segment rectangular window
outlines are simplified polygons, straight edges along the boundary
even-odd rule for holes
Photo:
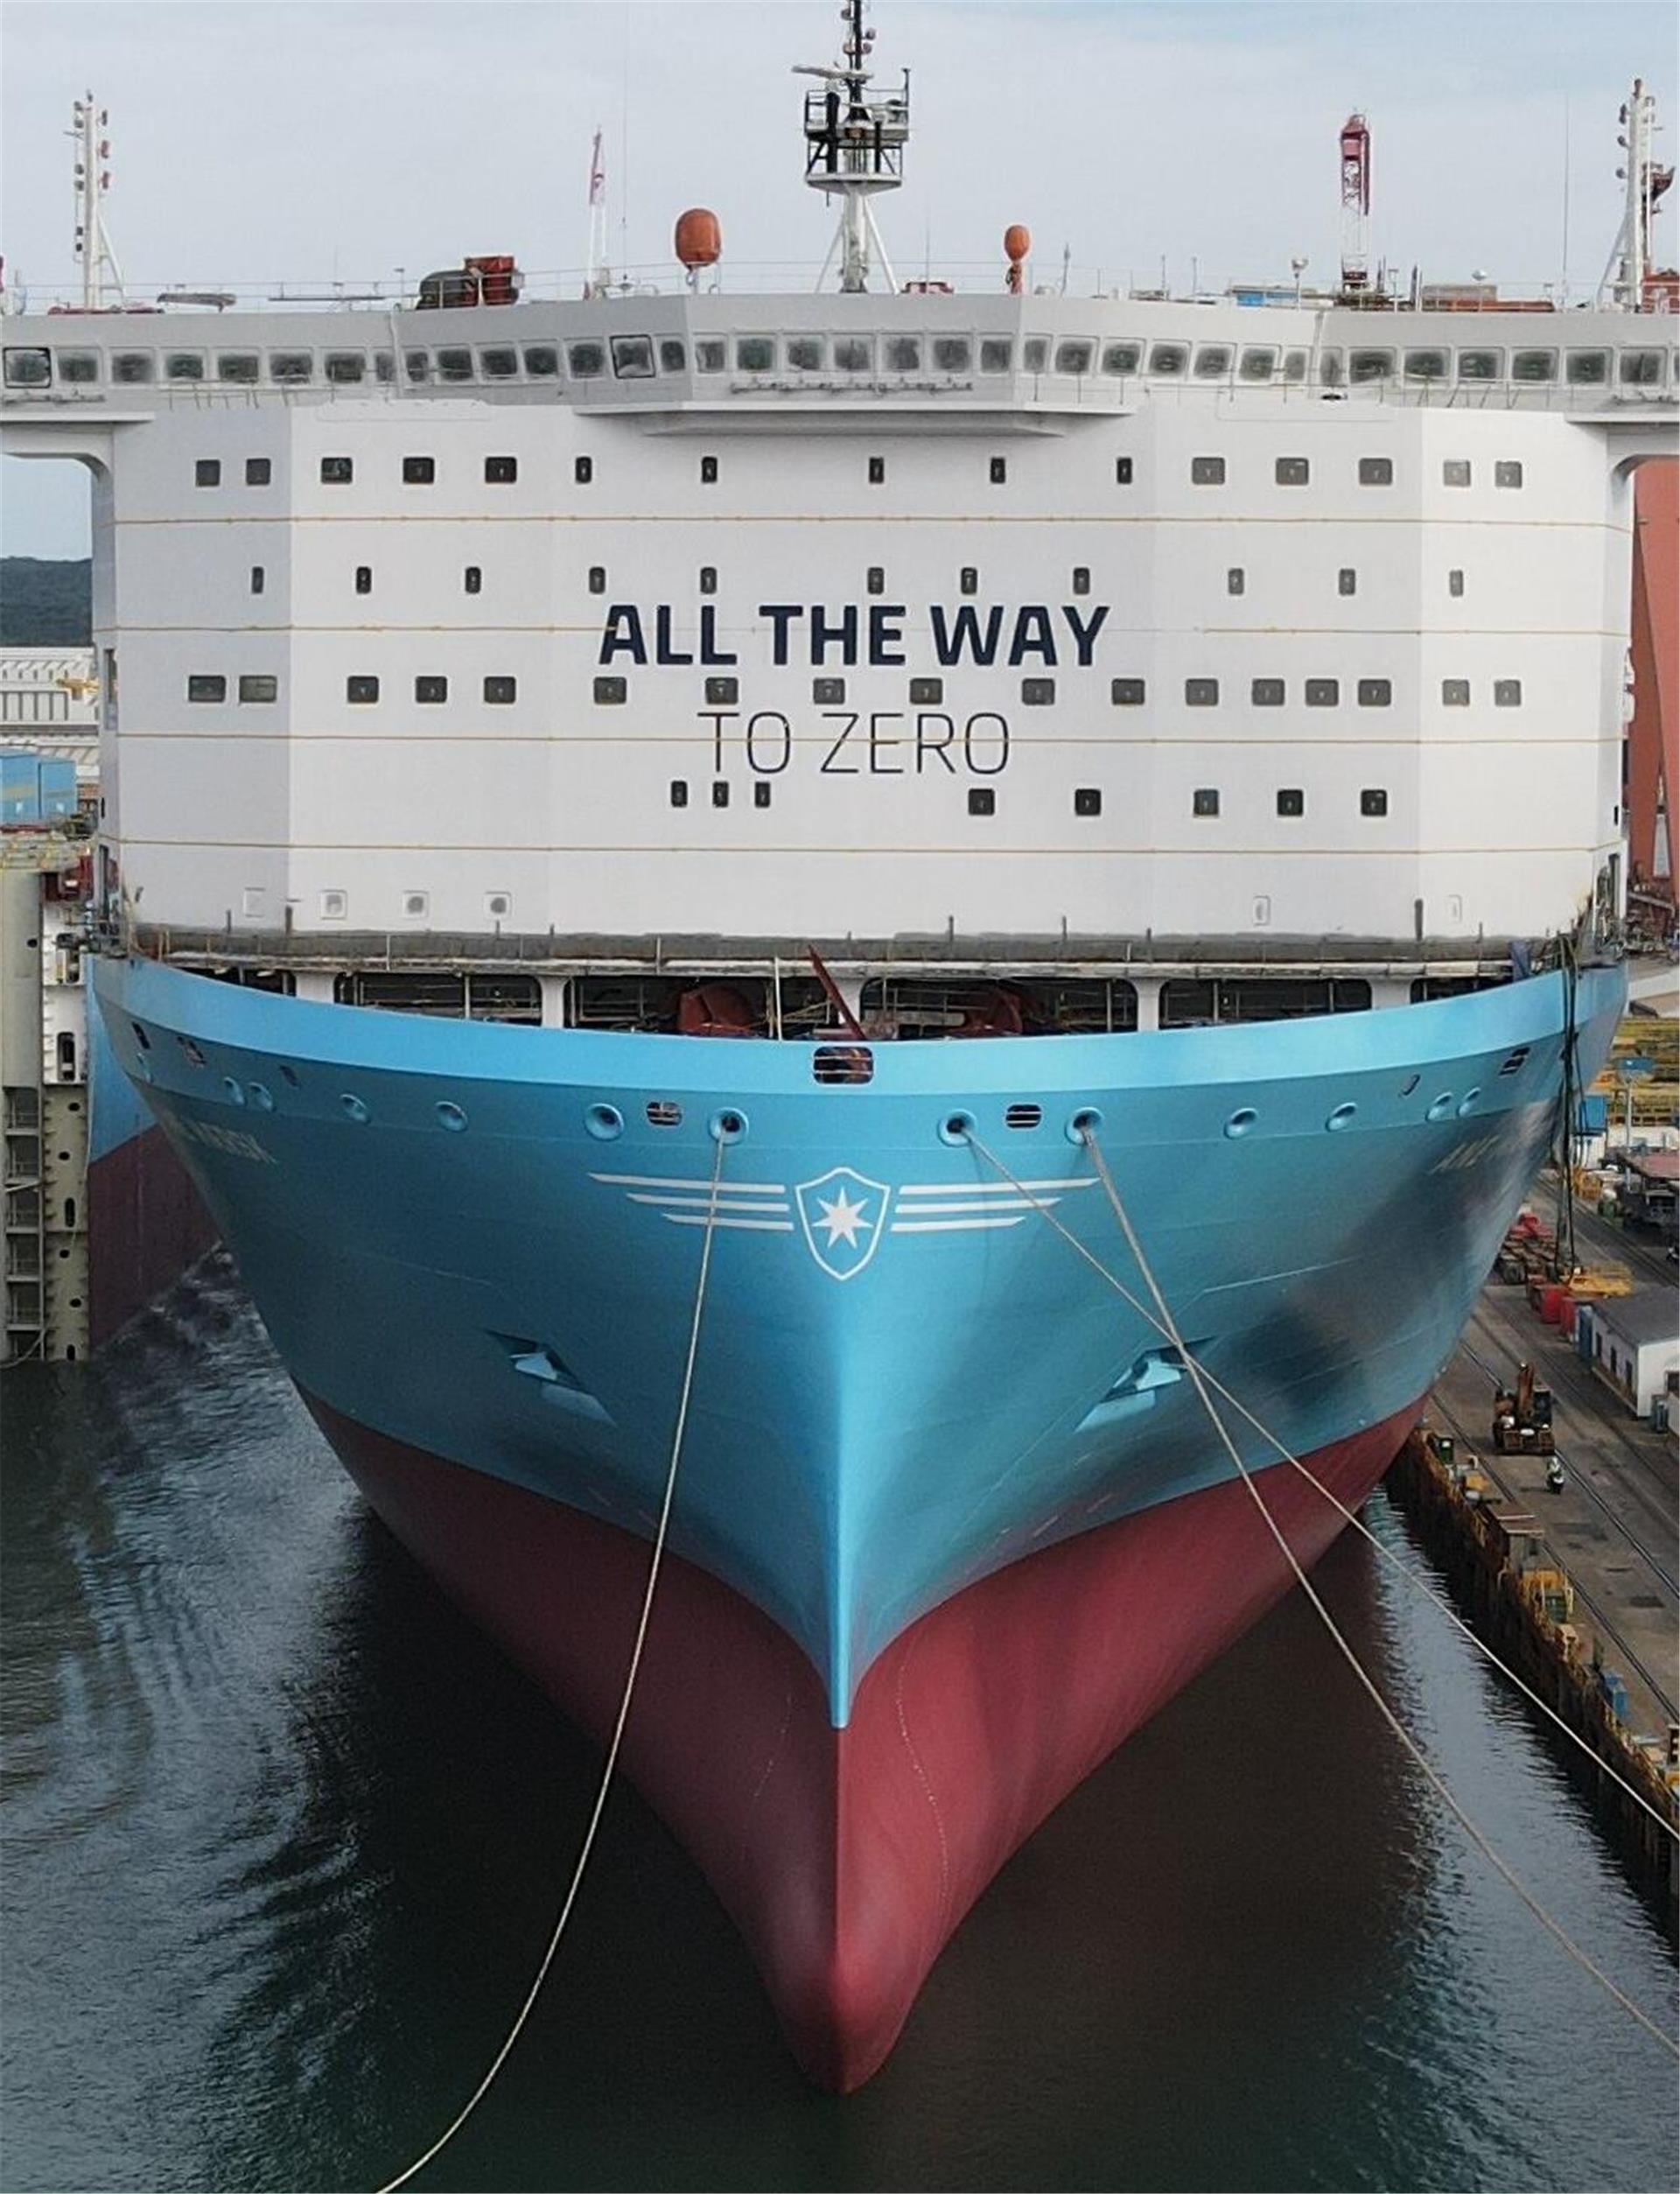
[[[726,780],[714,781],[712,787],[711,803],[716,808],[726,808],[730,803],[731,787]]]
[[[346,697],[347,702],[358,704],[369,704],[378,702],[380,691],[379,676],[368,675],[352,675],[346,678]]]
[[[1364,678],[1357,681],[1356,694],[1358,705],[1364,707],[1386,707],[1391,705],[1392,693],[1391,682],[1385,678]]]
[[[984,374],[1007,374],[1013,369],[1013,343],[1006,338],[981,338],[979,347],[979,370]]]
[[[1521,460],[1495,460],[1494,468],[1494,485],[1496,488],[1520,489],[1523,485],[1523,467]]]
[[[320,459],[319,477],[323,484],[349,484],[354,479],[354,461],[349,456],[326,456]]]
[[[1134,459],[1130,456],[1123,456],[1116,459],[1115,473],[1116,484],[1126,487],[1134,483]]]
[[[1361,794],[1361,813],[1364,817],[1379,817],[1388,814],[1388,794],[1385,789],[1364,789]]]
[[[1075,789],[1074,796],[1074,812],[1077,817],[1095,817],[1102,814],[1102,798],[1101,789],[1096,788],[1080,788]]]
[[[846,698],[846,687],[844,679],[835,677],[817,677],[813,680],[813,701],[819,705],[830,706],[843,705]]]
[[[1555,382],[1557,375],[1557,353],[1553,350],[1519,350],[1513,354],[1511,372],[1514,382],[1530,384],[1544,384]]]
[[[1662,380],[1662,352],[1654,350],[1624,350],[1619,354],[1618,377],[1623,386],[1658,386]]]
[[[718,590],[718,574],[715,567],[703,566],[698,571],[698,591],[702,596],[714,596]]]
[[[603,595],[606,592],[608,581],[606,566],[590,566],[587,577],[587,588],[592,594]]]
[[[733,676],[717,676],[706,678],[704,682],[704,697],[708,704],[732,706],[739,701],[739,680]]]
[[[526,347],[523,353],[524,371],[528,378],[556,378],[560,370],[557,347],[551,345],[535,345]]]
[[[100,357],[96,352],[61,351],[56,354],[56,370],[59,380],[63,383],[83,384],[97,382],[100,378]]]
[[[270,379],[276,385],[291,386],[308,384],[312,379],[313,367],[312,353],[305,352],[271,352],[269,355]]]
[[[761,779],[753,783],[753,802],[755,808],[761,810],[769,808],[772,803],[773,787],[768,782]]]
[[[1358,461],[1358,481],[1361,486],[1390,486],[1393,484],[1394,473],[1392,459],[1385,457],[1364,457]]]
[[[357,566],[354,572],[354,584],[355,592],[360,596],[371,593],[373,584],[372,568],[368,566]]]
[[[1219,684],[1216,679],[1202,677],[1187,678],[1185,683],[1185,701],[1186,705],[1195,707],[1217,705],[1219,699]]]
[[[624,335],[611,337],[611,347],[614,376],[622,379],[635,379],[654,377],[655,371],[653,346],[649,338],[642,335]]]
[[[324,360],[324,376],[330,384],[352,385],[360,383],[365,379],[366,360],[361,353],[327,353]]]
[[[408,380],[414,384],[424,383],[430,377],[430,361],[429,354],[423,350],[410,350],[404,353],[404,368]]]
[[[884,567],[869,567],[866,571],[865,579],[866,592],[872,596],[882,596],[886,589]]]
[[[1024,677],[1021,687],[1021,697],[1024,704],[1037,706],[1054,704],[1055,699],[1056,683],[1053,677]]]
[[[1076,566],[1072,570],[1071,579],[1072,592],[1077,597],[1089,595],[1091,589],[1091,574],[1088,567]]]
[[[688,805],[689,788],[686,781],[676,780],[669,782],[669,803],[673,809],[682,809]]]
[[[480,354],[480,369],[486,379],[510,379],[516,376],[518,369],[518,353],[511,347],[497,347],[481,349]]]
[[[225,383],[249,386],[256,383],[260,375],[260,359],[256,354],[220,354],[216,361],[217,377]]]
[[[1349,381],[1353,384],[1367,383],[1386,378],[1394,372],[1395,353],[1389,349],[1355,349],[1349,353]]]
[[[1286,486],[1304,486],[1309,484],[1310,473],[1309,460],[1304,457],[1280,457],[1276,460],[1274,473],[1276,484]]]
[[[164,364],[165,379],[172,382],[201,382],[205,378],[205,360],[202,353],[184,353],[166,354]]]
[[[486,704],[502,705],[513,704],[516,698],[516,681],[514,676],[492,675],[485,677],[483,683],[483,698]]]
[[[1239,378],[1247,382],[1263,382],[1270,381],[1275,369],[1278,353],[1270,349],[1245,349],[1241,353],[1238,368]]]
[[[1467,707],[1470,704],[1470,681],[1460,678],[1446,678],[1442,681],[1441,697],[1443,705],[1449,707]]]
[[[194,475],[195,486],[201,488],[217,487],[220,484],[221,472],[220,460],[214,459],[200,459],[195,462]]]
[[[587,340],[571,343],[568,349],[568,371],[572,379],[585,380],[601,377],[606,371],[606,353],[604,346],[598,341]]]
[[[1242,596],[1245,591],[1245,572],[1241,567],[1230,567],[1227,573],[1227,584],[1228,594],[1234,596]]]
[[[1449,597],[1462,598],[1465,592],[1465,572],[1461,567],[1450,568],[1447,575]]]
[[[1568,384],[1577,386],[1602,386],[1609,381],[1610,354],[1600,350],[1572,350],[1567,354],[1565,373]]]
[[[406,456],[402,460],[401,476],[403,484],[434,484],[436,477],[436,461],[431,456]]]
[[[1516,707],[1522,704],[1522,695],[1521,681],[1514,678],[1494,681],[1494,705],[1498,707]]]
[[[482,583],[481,568],[474,565],[465,566],[463,578],[465,592],[476,595],[481,592]]]
[[[716,484],[719,477],[719,460],[716,455],[703,455],[700,459],[699,469],[699,478],[701,484]]]
[[[241,704],[272,704],[277,699],[277,679],[275,676],[261,674],[243,674],[239,676],[237,690],[238,699]]]
[[[1028,373],[1040,374],[1047,369],[1049,346],[1048,338],[1042,336],[1031,336],[1026,339],[1024,345],[1024,367]]]
[[[959,592],[965,596],[972,596],[977,593],[979,574],[976,567],[962,567],[959,573]]]
[[[1252,680],[1250,692],[1251,704],[1256,706],[1282,706],[1285,699],[1285,683],[1282,678],[1264,677]]]
[[[484,460],[484,479],[486,484],[510,484],[517,480],[518,474],[518,459],[511,455],[489,455]]]
[[[1106,375],[1126,375],[1138,372],[1141,358],[1141,346],[1135,342],[1111,342],[1104,345],[1102,354],[1102,370]]]
[[[1197,817],[1216,817],[1220,811],[1220,793],[1215,788],[1200,788],[1193,791],[1193,815]]]
[[[579,485],[592,484],[593,476],[592,458],[587,455],[580,455],[574,459],[574,482]]]
[[[1278,789],[1277,795],[1277,813],[1280,817],[1298,818],[1305,815],[1305,796],[1302,788]]]
[[[472,381],[474,375],[474,363],[472,350],[463,347],[439,348],[436,354],[436,363],[438,378],[443,382],[458,383]]]
[[[272,461],[267,457],[247,458],[244,471],[245,482],[248,486],[267,486],[272,483]]]
[[[1306,680],[1305,698],[1308,707],[1333,707],[1339,704],[1340,697],[1339,681],[1331,677]]]
[[[1003,456],[993,456],[989,462],[989,477],[991,484],[1004,484],[1007,478],[1007,461]]]
[[[776,347],[774,339],[767,335],[746,335],[738,338],[736,344],[736,366],[738,372],[760,374],[774,371],[776,361]]]
[[[932,347],[934,365],[940,372],[955,375],[969,373],[972,365],[972,346],[968,337],[934,337]]]
[[[872,485],[884,484],[886,480],[886,461],[883,456],[872,456],[867,462],[867,475],[869,483]]]
[[[188,676],[186,683],[186,698],[191,703],[219,703],[226,700],[228,682],[224,676],[214,674],[192,674]]]
[[[1055,351],[1054,368],[1057,373],[1072,376],[1081,376],[1090,372],[1094,354],[1094,345],[1086,340],[1068,340],[1060,343]]]
[[[1194,365],[1195,377],[1206,379],[1222,378],[1231,371],[1234,354],[1232,348],[1225,345],[1202,346],[1197,350]]]
[[[722,373],[726,368],[726,346],[723,340],[716,338],[701,338],[696,340],[695,347],[696,369],[702,373]]]
[[[789,338],[787,347],[787,361],[790,369],[801,372],[822,372],[826,361],[826,346],[822,336],[804,335]]]
[[[1470,460],[1462,459],[1443,460],[1442,472],[1443,485],[1451,487],[1469,487],[1472,484],[1472,466]]]
[[[833,355],[836,370],[849,374],[869,374],[873,372],[875,361],[874,343],[872,338],[851,336],[837,336],[834,339]]]
[[[1460,351],[1457,359],[1457,377],[1460,382],[1485,383],[1501,379],[1503,369],[1503,351],[1499,349],[1477,348]]]
[[[1117,677],[1111,680],[1110,695],[1112,704],[1118,706],[1136,706],[1144,704],[1146,698],[1146,683],[1143,678]]]
[[[448,681],[446,676],[436,675],[422,675],[416,677],[414,683],[414,697],[416,703],[422,704],[438,704],[445,703],[448,697]]]
[[[604,705],[622,705],[627,701],[627,679],[622,676],[603,675],[593,679],[592,697],[595,704]],[[673,804],[682,805],[682,802],[674,800]]]
[[[988,788],[971,788],[968,794],[967,806],[970,816],[990,817],[995,813],[996,796],[993,789]]]
[[[263,593],[265,583],[265,573],[264,567],[254,564],[250,569],[250,592],[254,596]]]
[[[1409,350],[1404,354],[1404,368],[1405,377],[1410,380],[1428,382],[1446,380],[1448,371],[1448,353],[1443,349],[1432,348]]]
[[[1193,458],[1191,466],[1191,481],[1196,485],[1223,485],[1226,480],[1226,459],[1222,456],[1200,456]]]
[[[1152,375],[1163,377],[1179,377],[1185,373],[1188,360],[1187,346],[1174,342],[1157,342],[1152,348],[1149,360],[1149,371]]]
[[[1344,598],[1355,596],[1357,590],[1357,577],[1355,570],[1351,567],[1342,567],[1338,573],[1338,594]]]
[[[942,678],[928,676],[911,679],[909,683],[909,699],[912,705],[921,706],[937,706],[943,700],[943,682]]]

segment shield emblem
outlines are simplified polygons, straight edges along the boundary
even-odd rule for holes
[[[795,1186],[794,1197],[805,1238],[817,1264],[832,1278],[844,1281],[858,1275],[872,1260],[882,1232],[890,1194],[887,1185],[868,1179],[850,1167],[838,1167],[816,1180]]]

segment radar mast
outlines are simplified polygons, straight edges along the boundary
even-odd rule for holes
[[[806,181],[810,186],[842,201],[838,228],[817,285],[820,289],[838,251],[842,291],[860,292],[868,290],[872,258],[878,260],[889,288],[898,287],[870,202],[874,194],[898,188],[902,182],[903,158],[909,135],[909,74],[906,70],[900,92],[871,95],[869,59],[876,33],[865,26],[864,0],[846,0],[841,10],[845,32],[841,60],[835,67],[802,66],[794,73],[819,77],[823,85],[806,94],[804,128],[807,148]]]

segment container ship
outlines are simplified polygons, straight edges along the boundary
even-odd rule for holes
[[[1310,1564],[1383,1472],[1446,1357],[1570,1097],[1605,1056],[1624,993],[1623,725],[1635,466],[1673,450],[1680,374],[1670,289],[1650,271],[1652,101],[1634,89],[1626,220],[1600,302],[1566,312],[1475,286],[1395,295],[1362,256],[1369,138],[1354,116],[1340,148],[1352,241],[1337,291],[1082,296],[1033,284],[1023,228],[981,289],[895,279],[874,213],[906,158],[910,94],[877,78],[859,4],[803,99],[805,179],[838,216],[829,274],[802,295],[724,291],[718,222],[690,208],[668,290],[601,282],[544,299],[495,255],[358,306],[16,312],[4,322],[4,446],[90,470],[102,747],[94,985],[113,1052],[200,1190],[300,1392],[374,1510],[457,1602],[591,1732],[617,1714],[680,1419],[681,1469],[624,1763],[739,1923],[795,2053],[816,2082],[850,2091],[884,2062],[932,1962],[996,1870],[1072,1786],[1277,1600],[1291,1576],[1254,1497]],[[1198,1394],[1226,1395],[1227,1450]]]

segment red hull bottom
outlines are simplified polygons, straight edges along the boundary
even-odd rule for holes
[[[151,1125],[90,1162],[87,1181],[90,1340],[95,1349],[170,1288],[219,1239],[218,1230],[159,1125]]]
[[[817,2085],[845,2092],[866,2081],[889,2054],[934,1958],[996,1871],[1070,1790],[1282,1595],[1291,1576],[1248,1491],[1236,1481],[1135,1515],[1050,1547],[962,1590],[893,1641],[866,1672],[845,1729],[832,1728],[823,1687],[804,1654],[768,1617],[704,1571],[669,1556],[662,1574],[623,1756],[626,1771],[700,1864],[751,1947],[795,2055]],[[312,1401],[315,1415],[377,1512],[459,1605],[601,1742],[616,1714],[649,1558],[647,1544],[606,1523],[385,1438]],[[1306,1459],[1315,1476],[1353,1508],[1372,1490],[1416,1417],[1415,1407]],[[1343,1520],[1299,1473],[1280,1465],[1261,1481],[1268,1505],[1304,1564],[1321,1555]]]

